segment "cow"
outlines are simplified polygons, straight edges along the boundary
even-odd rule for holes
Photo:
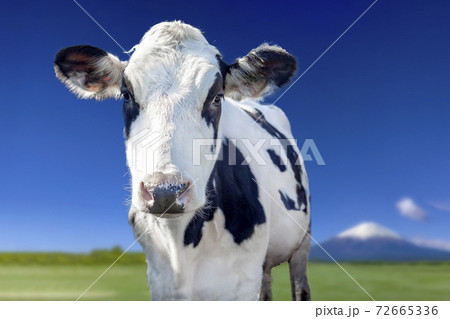
[[[64,48],[56,54],[54,65],[57,78],[80,98],[101,100],[109,98],[123,99],[124,132],[127,162],[131,176],[132,193],[128,219],[137,240],[145,253],[148,269],[147,274],[152,300],[271,300],[271,268],[287,261],[289,266],[293,300],[310,300],[310,290],[306,273],[310,242],[310,199],[308,179],[300,151],[293,139],[289,122],[283,111],[277,107],[259,103],[263,98],[290,81],[297,69],[296,58],[277,45],[262,44],[231,64],[225,63],[219,51],[207,41],[199,29],[179,21],[160,23],[152,27],[132,50],[128,61],[121,61],[111,53],[89,45],[81,45]],[[136,164],[136,144],[155,133],[157,146],[151,152],[152,166]]]

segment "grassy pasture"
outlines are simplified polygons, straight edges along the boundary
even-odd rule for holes
[[[76,257],[69,254],[19,254],[6,256],[0,253],[0,300],[74,300],[105,270],[120,251],[109,253],[105,251],[96,251],[89,258],[84,255]],[[450,300],[450,263],[346,263],[341,265],[377,300]],[[150,297],[146,281],[146,266],[141,254],[132,254],[125,257],[115,265],[83,296],[82,300],[149,300]],[[310,263],[308,271],[313,300],[369,300],[369,298],[337,265],[329,263]],[[290,300],[290,285],[287,265],[284,264],[273,270],[273,291],[275,300]]]

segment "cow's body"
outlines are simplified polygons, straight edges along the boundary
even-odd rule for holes
[[[259,112],[263,112],[266,120],[288,139],[292,139],[288,120],[280,109],[274,106],[270,107],[252,102],[237,102],[230,99],[224,102],[221,121],[222,127],[221,137],[223,153],[212,174],[212,179],[215,183],[214,191],[222,193],[222,201],[251,202],[241,209],[231,209],[215,201],[211,208],[204,209],[195,216],[188,215],[180,219],[162,219],[137,211],[130,210],[131,219],[137,237],[151,228],[139,241],[147,255],[149,285],[152,289],[152,299],[161,300],[174,299],[199,300],[248,300],[257,299],[263,276],[263,263],[268,273],[272,267],[289,260],[307,236],[305,232],[309,226],[309,195],[305,195],[306,203],[295,207],[286,206],[281,197],[280,192],[297,203],[297,181],[289,162],[280,164],[281,170],[272,160],[267,150],[275,151],[281,157],[282,147],[269,146],[270,141],[276,141],[277,137],[272,135],[260,125],[256,123],[252,126],[254,119],[249,113],[259,116]],[[263,138],[266,142],[259,152],[267,165],[256,165],[255,158],[247,165],[228,165],[230,149],[236,148],[236,164],[240,164],[247,156],[253,156],[242,143],[244,137],[254,145]],[[302,166],[301,183],[306,189],[304,193],[308,194],[308,183],[304,168]],[[300,155],[299,149],[295,146],[295,153]]]
[[[156,300],[240,300],[271,299],[270,282],[270,268],[289,260],[293,297],[297,300],[309,300],[309,288],[306,276],[306,265],[310,242],[310,213],[308,180],[299,149],[294,143],[289,123],[283,112],[275,106],[261,105],[251,98],[259,98],[271,90],[273,84],[279,86],[287,82],[295,70],[295,60],[279,47],[262,46],[230,66],[226,66],[215,48],[209,45],[197,29],[177,22],[157,25],[146,34],[127,64],[99,49],[85,46],[68,48],[58,53],[55,66],[58,77],[80,96],[99,98],[117,96],[121,85],[125,98],[124,109],[127,158],[132,177],[132,202],[129,214],[129,221],[137,238],[145,251],[148,267],[148,277],[152,298]],[[142,132],[162,132],[159,146],[152,151],[153,166],[143,171],[134,165],[136,140],[142,140]],[[209,154],[219,155],[217,159],[192,163],[195,152],[190,142],[197,139],[207,139]]]

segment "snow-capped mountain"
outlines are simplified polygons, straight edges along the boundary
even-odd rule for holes
[[[371,238],[380,237],[388,238],[401,239],[399,235],[393,231],[385,227],[373,222],[364,222],[351,228],[345,231],[344,231],[337,235],[338,238],[352,238],[364,240]]]
[[[320,244],[332,257],[338,261],[408,261],[431,260],[450,260],[450,252],[446,251],[418,246],[412,242],[405,239],[393,231],[381,225],[371,222],[364,222],[340,233],[336,236]],[[331,261],[331,259],[320,246],[316,245],[311,248],[310,260]]]

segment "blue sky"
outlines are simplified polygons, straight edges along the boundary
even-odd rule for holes
[[[375,221],[407,237],[450,242],[448,227],[450,220],[450,133],[449,129],[450,109],[450,3],[446,1],[392,1],[380,0],[290,91],[277,102],[290,117],[294,135],[301,145],[306,138],[313,138],[327,164],[321,167],[313,162],[307,162],[312,192],[313,236],[320,241],[362,221]],[[134,239],[127,223],[126,190],[128,179],[123,143],[121,103],[113,100],[101,102],[78,100],[55,78],[52,65],[55,52],[64,47],[79,44],[95,45],[126,59],[120,48],[70,0],[41,2],[15,1],[4,5],[1,29],[3,72],[2,80],[3,101],[0,105],[2,114],[0,172],[0,250],[58,250],[81,251],[116,245],[127,247]],[[79,1],[125,49],[131,48],[151,26],[161,21],[179,19],[202,29],[210,43],[219,48],[228,63],[264,42],[279,44],[298,58],[300,75],[373,1],[337,1],[331,0],[271,2],[258,1],[258,6],[245,2],[131,1],[92,1]],[[406,197],[417,205],[401,215],[396,203]],[[427,218],[412,219],[419,209]],[[283,90],[279,90],[267,102],[273,101]]]

